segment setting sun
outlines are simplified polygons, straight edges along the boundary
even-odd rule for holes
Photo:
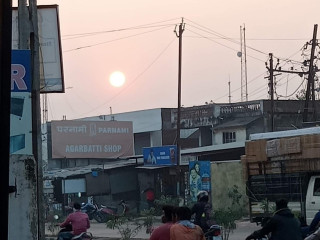
[[[125,76],[122,72],[118,71],[113,72],[110,76],[109,79],[110,84],[115,87],[119,87],[123,86],[123,83],[124,85],[126,78],[125,80]]]

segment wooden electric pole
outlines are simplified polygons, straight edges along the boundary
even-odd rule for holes
[[[0,208],[0,216],[2,217],[1,224],[0,239],[8,239],[8,220],[9,198],[10,187],[9,186],[9,160],[10,138],[10,104],[11,100],[10,96],[11,92],[11,56],[12,34],[12,0],[0,1],[0,116],[1,114],[0,123],[1,128],[0,143],[0,154],[2,161],[0,171],[0,197],[1,201]]]

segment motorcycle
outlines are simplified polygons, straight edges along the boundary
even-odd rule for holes
[[[83,232],[78,235],[73,236],[71,239],[72,240],[92,240],[93,238],[93,237],[92,233],[88,232]],[[59,234],[65,232],[72,232],[72,226],[73,225],[69,224],[67,225],[59,231]],[[57,221],[59,217],[56,215],[54,217]]]
[[[118,208],[116,207],[101,205],[101,208],[97,210],[97,211],[93,216],[93,217],[96,221],[100,223],[107,222],[107,221],[118,217],[123,216],[127,214],[129,210],[129,207],[124,200],[121,200],[119,204],[122,208],[122,212],[120,214],[116,213],[118,212]]]
[[[87,214],[89,218],[89,220],[92,220],[97,213],[98,209],[98,206],[96,204],[86,203],[82,203],[81,211],[85,213],[87,213]]]
[[[212,225],[209,229],[205,234],[205,236],[206,240],[222,240],[221,231],[221,227],[218,225]]]

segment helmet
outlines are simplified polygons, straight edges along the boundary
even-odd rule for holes
[[[204,197],[208,197],[208,192],[203,190],[201,191],[199,191],[197,195],[197,199],[200,200]]]

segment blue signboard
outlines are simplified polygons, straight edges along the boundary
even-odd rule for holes
[[[14,92],[31,92],[31,65],[30,60],[31,62],[31,57],[30,50],[12,50],[11,72],[11,91]]]
[[[143,148],[144,165],[176,165],[177,163],[177,148],[174,144],[169,146],[153,147]]]
[[[30,50],[12,50],[11,75],[11,93],[10,126],[10,154],[21,154],[32,155],[32,124],[31,89],[31,57]]]
[[[210,161],[190,161],[189,164],[190,192],[190,196],[192,201],[197,201],[197,194],[200,190],[204,190],[208,192],[208,194],[211,190],[211,167]]]

